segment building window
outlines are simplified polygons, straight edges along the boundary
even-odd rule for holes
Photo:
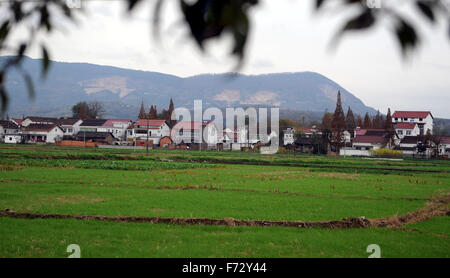
[[[395,121],[398,121],[398,118],[395,118]]]
[[[398,134],[401,135],[403,135],[403,130],[398,130]]]
[[[71,133],[74,131],[72,129],[68,129],[68,132]]]
[[[406,133],[406,135],[411,135],[411,130],[407,130]]]
[[[423,121],[423,118],[419,118],[419,121]]]
[[[404,121],[408,121],[408,118],[403,118]]]

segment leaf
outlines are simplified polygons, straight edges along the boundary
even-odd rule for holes
[[[401,46],[402,50],[402,51],[405,55],[407,51],[416,47],[419,41],[419,39],[414,28],[407,22],[403,19],[399,17],[399,22],[396,28],[396,32],[397,38]]]
[[[449,19],[448,26],[448,35],[450,39],[450,21]]]
[[[342,31],[357,30],[365,29],[370,27],[374,24],[376,20],[371,9],[365,9],[361,14],[348,21],[342,29]]]
[[[45,77],[47,75],[49,68],[50,64],[50,60],[48,52],[45,46],[42,46],[42,77]]]
[[[24,54],[27,47],[28,46],[24,43],[22,43],[19,47],[17,52],[17,56],[22,57]]]
[[[138,2],[142,1],[140,0],[128,0],[128,11],[132,11]]]
[[[321,8],[325,1],[326,0],[316,0],[316,4],[315,7],[317,10]]]
[[[2,70],[0,73],[0,93],[1,107],[0,114],[3,115],[6,111],[7,106],[8,106],[9,99],[8,94],[5,88],[4,83],[5,79],[4,81],[5,72]]]
[[[10,22],[11,21],[7,20],[1,25],[0,30],[0,45],[1,45],[8,35],[10,28]]]
[[[435,20],[434,11],[433,13],[432,4],[434,4],[428,1],[418,0],[416,3],[417,6],[422,13],[423,14],[432,22],[436,21]]]
[[[35,95],[35,92],[33,82],[29,74],[23,71],[22,72],[22,77],[23,77],[27,87],[29,97],[32,99],[34,99]]]
[[[159,32],[160,15],[162,7],[162,5],[164,1],[162,0],[157,0],[157,2],[155,5],[153,16],[153,32],[154,36],[158,36]]]
[[[11,10],[13,11],[15,22],[16,20],[16,23],[22,20],[23,16],[22,7],[23,2],[18,1],[14,1],[11,6]]]
[[[47,4],[44,4],[40,9],[40,27],[44,27],[48,30],[46,31],[51,31],[52,29],[52,27],[50,21],[50,15],[47,6]]]

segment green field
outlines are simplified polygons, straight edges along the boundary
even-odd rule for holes
[[[24,145],[12,146],[0,145],[0,210],[37,214],[155,217],[192,219],[193,218],[311,222],[357,218],[375,219],[400,216],[425,208],[434,200],[447,200],[440,203],[443,210],[450,209],[447,197],[450,192],[450,160],[391,160],[298,155],[286,153],[273,155],[239,152],[171,151],[151,150],[148,157],[143,151],[108,149],[90,149]],[[23,219],[4,215],[0,217],[0,257],[67,257],[66,247],[73,243],[80,245],[82,257],[367,257],[366,248],[369,244],[379,244],[382,257],[450,257],[450,227],[449,216],[419,218],[409,223],[387,227],[350,228],[346,229],[249,226],[181,225],[69,219]]]

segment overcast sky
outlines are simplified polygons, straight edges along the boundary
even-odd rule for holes
[[[346,35],[335,49],[331,52],[330,43],[335,32],[342,24],[343,15],[337,15],[328,10],[318,14],[313,11],[313,0],[260,0],[261,4],[250,12],[253,28],[247,50],[247,56],[242,72],[248,74],[312,71],[320,73],[333,80],[361,99],[367,105],[386,113],[388,106],[393,110],[431,110],[435,117],[450,117],[450,41],[447,35],[447,21],[441,20],[435,27],[420,17],[414,17],[420,24],[419,32],[422,36],[421,47],[410,60],[403,59],[397,44],[389,30],[389,22],[382,22],[371,32]],[[53,61],[84,62],[187,76],[203,73],[219,73],[231,71],[236,63],[228,54],[231,46],[229,38],[225,37],[208,44],[207,53],[202,53],[188,37],[188,31],[184,25],[175,0],[169,0],[163,11],[163,22],[159,42],[151,34],[151,4],[142,5],[130,16],[126,15],[123,1],[94,1],[82,3],[89,15],[81,16],[78,26],[66,25],[65,31],[57,32],[48,39]],[[406,16],[414,16],[407,4],[403,4],[402,8]],[[37,50],[28,54],[34,58],[41,58]]]

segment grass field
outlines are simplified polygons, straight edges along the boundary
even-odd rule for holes
[[[357,218],[376,219],[400,216],[428,207],[432,200],[441,200],[450,194],[450,161],[405,160],[401,161],[285,154],[261,155],[257,153],[224,152],[174,151],[151,150],[149,157],[142,151],[109,149],[89,149],[23,145],[13,146],[0,145],[0,210],[36,214],[154,217],[191,219],[193,218],[311,222]],[[183,225],[68,219],[21,219],[3,215],[0,219],[0,257],[67,257],[66,248],[71,242],[80,245],[82,257],[367,257],[366,248],[369,244],[379,244],[382,257],[450,257],[450,216],[417,218],[408,222],[382,227],[350,228],[346,229],[247,226]],[[446,201],[441,204],[444,211],[450,209],[450,204]]]

